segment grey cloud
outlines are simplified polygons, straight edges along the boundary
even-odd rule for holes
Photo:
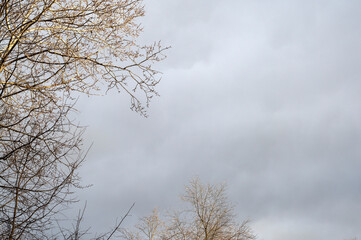
[[[144,42],[159,39],[173,46],[166,61],[159,65],[164,74],[159,89],[161,97],[154,100],[150,110],[150,118],[145,119],[128,110],[128,98],[113,93],[101,98],[81,98],[79,104],[81,122],[90,126],[86,134],[88,143],[95,142],[82,171],[84,182],[95,184],[92,188],[79,192],[80,197],[88,200],[88,224],[92,225],[100,216],[103,222],[96,229],[105,228],[135,200],[137,204],[129,223],[150,212],[152,208],[166,209],[175,208],[179,205],[178,197],[184,186],[192,176],[198,175],[205,181],[228,183],[230,199],[237,204],[236,210],[241,219],[248,217],[253,220],[252,225],[260,239],[342,239],[360,235],[360,199],[361,139],[360,68],[361,52],[360,3],[356,1],[231,1],[158,1],[145,1],[148,10],[144,25],[145,29]]]

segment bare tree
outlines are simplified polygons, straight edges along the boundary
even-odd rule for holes
[[[203,185],[196,177],[186,188],[185,194],[182,196],[182,200],[189,204],[189,208],[181,211],[177,211],[169,215],[164,224],[159,218],[156,211],[150,217],[142,218],[137,226],[135,231],[123,230],[122,233],[127,240],[155,239],[170,240],[250,240],[255,238],[248,224],[248,220],[238,224],[236,221],[233,207],[229,202],[225,194],[225,185]]]
[[[238,225],[235,221],[235,216],[233,207],[229,202],[225,194],[225,184],[215,185],[203,185],[198,178],[192,180],[186,188],[185,194],[182,196],[182,200],[189,204],[191,208],[178,212],[173,215],[169,230],[171,239],[192,239],[196,240],[200,239],[209,240],[216,240],[220,239],[225,240],[242,240],[253,239],[255,238],[248,226],[248,220]]]
[[[120,229],[121,235],[122,238],[126,240],[159,240],[163,239],[165,232],[164,234],[165,228],[165,224],[160,218],[157,209],[153,209],[152,215],[141,218],[139,222],[135,227],[136,231],[132,231],[125,229],[124,228]]]
[[[76,93],[95,94],[102,89],[106,90],[115,89],[130,95],[132,109],[146,115],[145,109],[152,97],[158,95],[154,87],[159,83],[158,72],[152,68],[152,64],[164,58],[162,53],[165,49],[158,43],[147,46],[139,46],[136,41],[142,29],[137,19],[145,14],[142,0],[1,0],[0,5],[0,239],[48,239],[47,231],[54,222],[54,215],[61,210],[64,205],[72,201],[69,195],[73,186],[78,186],[79,180],[76,171],[84,159],[81,146],[81,129],[69,117],[69,112],[73,111]]]

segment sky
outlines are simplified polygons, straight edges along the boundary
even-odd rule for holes
[[[133,224],[138,218],[149,214],[156,207],[161,213],[181,205],[179,198],[188,182],[197,175],[205,183],[226,183],[229,199],[234,205],[239,221],[250,219],[250,225],[260,240],[343,240],[361,236],[361,80],[361,1],[351,0],[276,0],[272,1],[256,0],[144,0],[146,16],[140,20],[145,30],[138,41],[146,43],[161,40],[163,45],[173,47],[167,51],[167,59],[154,66],[164,74],[157,89],[161,96],[152,100],[147,119],[129,109],[129,97],[113,92],[101,97],[81,97],[78,103],[80,124],[88,126],[85,136],[86,144],[93,145],[80,172],[83,184],[94,186],[77,192],[81,203],[87,200],[86,225],[92,226],[92,231],[106,231],[135,202],[135,206],[124,224]]]

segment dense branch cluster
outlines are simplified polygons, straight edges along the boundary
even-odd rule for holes
[[[145,115],[145,108],[153,96],[157,95],[155,88],[159,81],[158,72],[152,68],[152,64],[163,59],[162,51],[166,50],[157,43],[147,46],[139,46],[136,41],[142,29],[136,19],[144,15],[142,0],[1,0],[0,7],[0,239],[44,239],[46,232],[53,222],[53,217],[70,199],[71,188],[78,185],[79,179],[75,173],[83,160],[81,129],[68,117],[74,108],[74,99],[78,93],[95,94],[100,90],[116,89],[129,95],[131,100],[131,108]]]
[[[69,122],[64,122],[64,115],[68,112],[65,111],[57,113],[58,117],[55,122],[51,122],[28,119],[24,121],[23,132],[11,135],[11,130],[3,134],[8,137],[8,144],[2,147],[2,152],[7,154],[1,157],[0,172],[1,179],[0,192],[0,225],[1,223],[0,235],[1,239],[7,239],[8,236],[26,236],[27,239],[39,239],[44,238],[43,234],[47,231],[51,224],[53,215],[57,213],[62,205],[72,200],[67,197],[71,191],[70,187],[78,182],[78,177],[75,172],[83,160],[80,153],[81,135],[73,131]]]
[[[150,67],[152,62],[161,60],[163,48],[158,44],[147,46],[138,46],[135,41],[141,30],[135,19],[144,15],[143,7],[139,0],[37,0],[24,1],[16,0],[2,0],[0,23],[0,79],[1,87],[0,96],[2,101],[27,111],[34,104],[29,102],[29,106],[22,106],[15,102],[12,96],[22,93],[22,102],[27,101],[36,102],[48,99],[59,101],[59,91],[68,96],[74,91],[90,94],[104,85],[109,88],[115,88],[126,91],[132,97],[132,107],[138,111],[143,111],[141,97],[135,93],[138,89],[145,94],[145,102],[148,103],[151,97],[157,94],[154,88],[159,80],[154,76],[158,73]]]

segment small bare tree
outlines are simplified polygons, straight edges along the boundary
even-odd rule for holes
[[[194,178],[186,188],[186,193],[182,196],[182,200],[189,204],[191,208],[175,213],[172,217],[171,223],[168,230],[169,232],[169,239],[219,240],[246,240],[255,238],[248,226],[248,220],[238,225],[236,222],[233,206],[229,202],[225,194],[225,184],[215,185],[203,185],[198,178]]]
[[[248,224],[248,220],[238,224],[236,221],[233,207],[229,202],[225,194],[225,185],[204,185],[196,178],[190,182],[189,186],[186,187],[186,191],[182,198],[182,200],[189,204],[189,208],[184,210],[178,211],[169,215],[165,222],[160,221],[156,211],[149,217],[141,219],[140,224],[136,226],[136,230],[134,232],[126,230],[121,231],[127,240],[155,239],[168,240],[250,240],[255,238]]]
[[[165,226],[163,221],[160,218],[157,209],[153,209],[152,215],[141,218],[139,222],[135,227],[136,231],[131,231],[123,228],[120,230],[121,234],[121,237],[126,240],[159,240],[163,239]]]

